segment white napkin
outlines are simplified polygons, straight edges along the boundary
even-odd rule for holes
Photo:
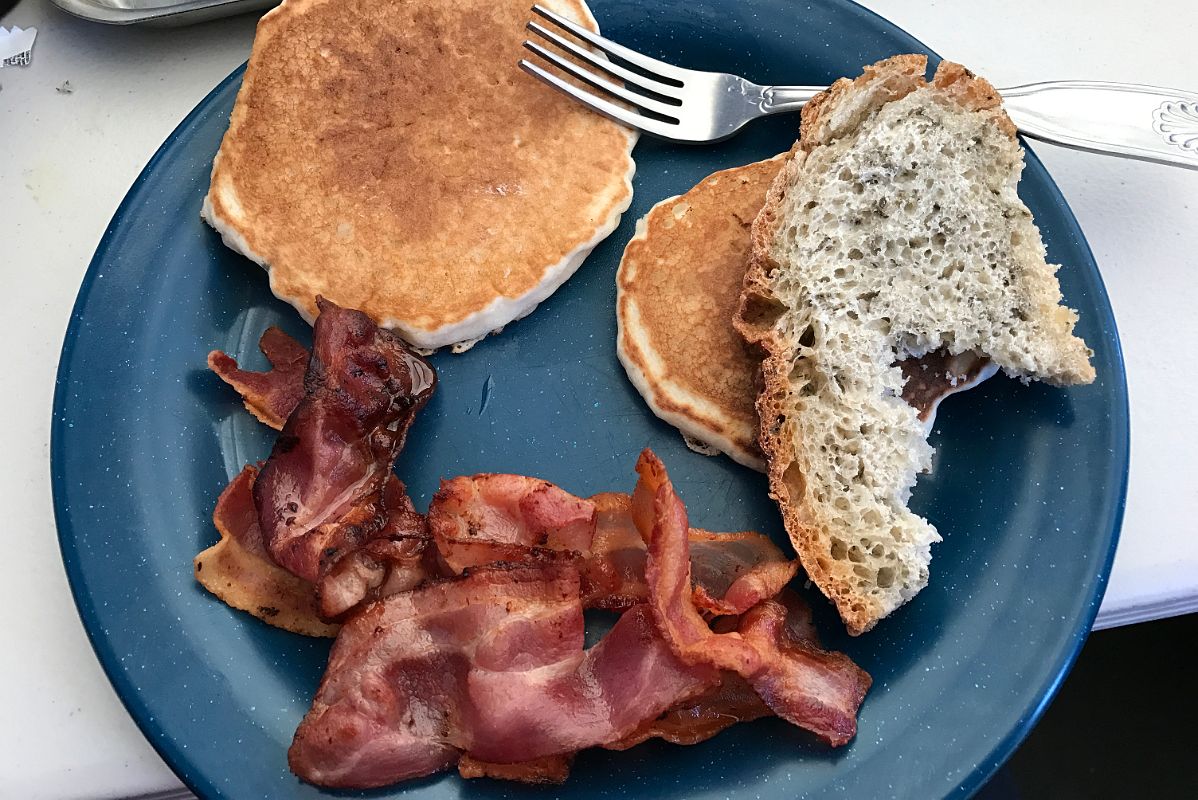
[[[0,26],[0,68],[16,66],[28,66],[31,60],[31,53],[37,33],[37,28],[22,29],[14,25],[11,29]]]

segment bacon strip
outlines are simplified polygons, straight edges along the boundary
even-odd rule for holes
[[[386,488],[388,521],[379,537],[337,563],[321,580],[319,589],[310,582],[294,575],[275,564],[263,542],[253,497],[253,486],[259,470],[247,465],[220,495],[212,518],[222,540],[195,556],[194,566],[196,581],[230,606],[247,612],[270,625],[301,634],[322,637],[334,637],[339,626],[327,622],[361,602],[413,588],[439,572],[422,516],[416,513],[401,481],[391,475]]]
[[[328,787],[369,788],[445,770],[467,752],[475,764],[523,764],[622,739],[676,703],[707,691],[719,679],[713,668],[681,664],[661,638],[645,605],[625,613],[598,645],[583,651],[583,620],[578,570],[568,563],[473,570],[469,575],[390,597],[366,607],[342,627],[313,706],[298,729],[289,753],[290,768],[305,781]]]
[[[320,619],[312,584],[287,572],[272,561],[264,545],[251,490],[258,472],[253,466],[247,466],[231,482],[218,499],[213,515],[213,521],[221,536],[220,541],[197,555],[193,563],[196,580],[208,590],[230,606],[247,612],[270,625],[304,635],[323,637],[335,637],[338,626],[329,624]]]
[[[631,517],[632,501],[628,495],[607,492],[584,500],[545,481],[521,476],[485,474],[444,481],[429,506],[428,525],[442,558],[452,572],[499,561],[516,562],[553,558],[555,553],[574,553],[579,556],[585,607],[622,610],[649,597],[645,580],[646,546]],[[761,600],[777,594],[796,574],[798,563],[787,558],[768,538],[754,532],[714,533],[693,529],[689,531],[695,603],[710,616],[741,614]]]
[[[455,574],[467,568],[502,561],[522,561],[533,548],[582,552],[589,550],[595,527],[596,509],[592,503],[568,493],[547,481],[515,475],[483,474],[444,481],[430,504],[429,526],[443,560]]]
[[[300,343],[278,328],[272,326],[263,333],[259,342],[259,348],[271,365],[271,369],[264,372],[242,370],[235,359],[221,351],[215,349],[209,353],[207,361],[209,368],[241,395],[246,409],[260,421],[276,430],[281,430],[287,418],[304,396],[304,377],[310,354]]]
[[[401,483],[388,472],[414,416],[430,395],[436,380],[430,368],[390,334],[375,328],[366,316],[321,300],[322,313],[315,330],[316,357],[278,328],[267,328],[258,344],[273,366],[266,373],[241,370],[233,358],[217,350],[209,354],[208,366],[241,394],[248,410],[266,424],[281,430],[295,409],[302,407],[301,417],[280,438],[262,474],[272,488],[256,490],[254,504],[268,522],[265,540],[270,558],[296,577],[292,593],[313,595],[323,620],[335,620],[362,601],[412,588],[438,571],[429,554],[429,540],[422,516],[416,513]],[[248,560],[240,572],[246,584],[279,579],[259,561]],[[312,507],[304,521],[297,497]]]
[[[825,652],[795,631],[802,630],[788,623],[792,610],[785,602],[767,599],[742,616],[737,632],[714,633],[692,601],[687,515],[658,457],[646,449],[636,465],[640,476],[633,501],[633,515],[648,546],[647,578],[654,620],[675,654],[688,665],[706,665],[733,672],[748,681],[774,713],[792,723],[809,730],[835,747],[847,743],[856,733],[856,714],[872,679],[843,654]]]
[[[657,718],[649,721],[627,737],[604,745],[604,749],[625,750],[653,738],[659,738],[677,745],[692,745],[707,740],[734,724],[774,715],[751,686],[736,674],[726,672],[721,675],[720,684],[699,697],[686,700],[671,708]]]
[[[660,738],[675,744],[690,745],[706,740],[734,724],[774,715],[758,693],[748,682],[734,672],[722,672],[720,684],[705,694],[680,703],[623,740],[605,745],[606,749],[623,750],[652,738]],[[787,636],[817,648],[819,643],[809,607],[799,596],[788,590],[783,590],[778,599],[786,610],[785,623]],[[745,629],[758,630],[761,618],[757,608],[746,618]]]
[[[485,777],[489,778],[513,781],[534,785],[561,784],[568,778],[573,755],[557,755],[515,764],[498,764],[481,761],[465,753],[458,761],[458,770],[461,777],[468,779]]]
[[[646,548],[630,515],[631,499],[627,494],[603,493],[590,498],[596,509],[596,527],[590,550],[580,565],[585,607],[623,610],[648,599],[648,589],[645,582]]]
[[[318,298],[320,314],[315,324],[313,350],[305,380],[306,393],[289,417],[253,489],[264,540],[275,562],[297,576],[318,583],[339,559],[380,535],[389,517],[383,492],[414,416],[426,403],[436,384],[435,373],[426,361],[409,350],[399,337],[374,325],[366,315]],[[339,601],[323,612],[344,605]]]
[[[441,573],[423,515],[416,512],[401,482],[392,474],[386,486],[383,504],[387,511],[385,527],[372,539],[340,559],[322,576],[316,589],[321,615],[327,619],[338,619],[361,603],[412,589],[429,579],[439,577]]]
[[[814,733],[835,747],[845,744],[855,736],[857,712],[872,682],[871,677],[842,653],[824,651],[814,644],[795,635],[790,620],[792,609],[779,598],[760,603],[741,618],[737,632],[761,654],[761,666],[749,680],[764,702],[779,716]]]
[[[755,532],[713,533],[692,528],[688,530],[689,552],[693,589],[692,598],[696,606],[707,616],[736,615],[743,613],[762,601],[775,596],[795,577],[799,562],[786,559],[782,552],[766,537]]]

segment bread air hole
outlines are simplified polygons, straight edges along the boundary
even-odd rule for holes
[[[801,469],[796,462],[792,462],[785,469],[782,476],[782,481],[788,493],[790,503],[800,503],[806,492],[806,481]]]
[[[772,328],[786,311],[786,306],[774,298],[755,292],[746,297],[741,314],[741,319],[747,324],[757,328],[766,329]]]
[[[895,577],[895,570],[891,567],[882,567],[877,570],[875,581],[879,588],[888,588],[893,585]]]
[[[941,279],[948,279],[955,273],[964,272],[964,264],[959,261],[954,261],[942,270],[941,275]],[[988,279],[982,282],[989,283]]]

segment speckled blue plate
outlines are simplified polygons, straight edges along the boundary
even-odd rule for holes
[[[308,330],[289,307],[271,298],[263,271],[225,248],[198,217],[208,173],[240,81],[240,70],[215,89],[162,146],[119,208],[87,273],[66,335],[55,398],[52,450],[54,495],[63,556],[82,619],[114,687],[149,740],[188,785],[205,798],[311,798],[320,794],[288,774],[284,753],[321,675],[329,643],[275,630],[216,601],[192,580],[192,557],[217,539],[209,518],[219,491],[244,463],[266,456],[273,437],[205,367],[205,353],[217,346],[260,366],[254,343],[266,325],[279,324],[307,341]],[[1094,347],[1097,383],[1064,391],[997,378],[945,404],[932,440],[938,449],[935,473],[922,479],[912,503],[946,534],[935,552],[931,585],[868,636],[850,641],[824,601],[812,595],[822,631],[875,676],[853,744],[832,752],[775,719],[738,726],[695,748],[651,743],[623,753],[584,752],[567,787],[541,791],[444,775],[367,796],[790,798],[794,797],[923,798],[968,795],[983,783],[1027,733],[1055,691],[1091,626],[1107,577],[1123,507],[1128,453],[1126,389],[1115,325],[1097,268],[1073,216],[1039,162],[1030,153],[1021,191],[1042,229],[1068,303],[1081,311],[1080,333]],[[462,356],[438,355],[441,389],[417,421],[398,468],[422,508],[441,477],[486,470],[539,475],[580,494],[631,488],[635,455],[648,444],[663,457],[698,526],[723,530],[757,528],[783,539],[763,478],[723,458],[706,458],[687,450],[676,432],[653,417],[628,382],[615,356],[614,271],[636,220],[661,198],[684,191],[710,172],[777,153],[792,144],[799,120],[794,116],[758,122],[728,144],[690,149],[644,140],[637,146],[636,198],[622,225],[564,287],[530,316]],[[733,71],[763,82],[824,83],[892,53],[928,50],[887,22],[844,0],[652,3],[596,0],[593,8],[606,34],[637,48],[691,67]]]

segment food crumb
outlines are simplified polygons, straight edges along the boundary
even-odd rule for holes
[[[56,87],[56,92],[60,94],[71,94],[74,90],[69,80],[63,81],[63,83]]]

